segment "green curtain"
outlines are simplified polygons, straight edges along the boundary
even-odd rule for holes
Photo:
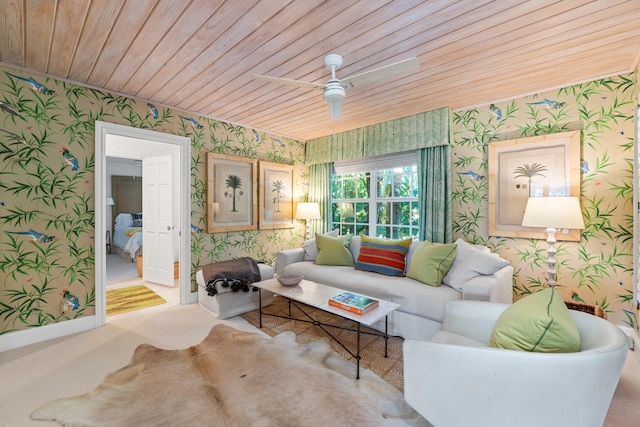
[[[446,243],[452,241],[451,170],[450,150],[451,132],[451,111],[447,107],[438,109],[308,141],[306,147],[306,164],[311,167],[309,201],[319,202],[323,221],[312,221],[311,231],[325,232],[330,222],[330,184],[333,162],[388,154],[418,149],[419,196],[420,206],[420,239],[441,243]]]
[[[452,223],[451,178],[450,165],[450,147],[447,145],[421,149],[418,154],[418,186],[420,206],[420,240],[426,240],[439,243],[448,243],[452,241],[453,234]]]
[[[323,137],[310,140],[306,142],[306,158],[305,163],[309,165],[390,154],[398,152],[414,150],[450,144],[450,109],[446,107],[397,119]]]
[[[310,177],[308,202],[318,202],[322,220],[311,220],[310,227],[310,234],[312,238],[316,232],[321,233],[325,233],[328,229],[331,217],[331,208],[330,204],[331,196],[331,183],[333,164],[329,163],[310,165]]]

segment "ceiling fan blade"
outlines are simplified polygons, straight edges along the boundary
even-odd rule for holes
[[[319,90],[324,90],[324,85],[322,84],[310,83],[302,81],[274,77],[262,75],[254,75],[254,78],[260,80],[282,84],[285,84],[305,88]]]
[[[388,65],[346,78],[341,80],[342,85],[348,90],[363,87],[394,76],[417,69],[419,66],[418,58],[414,57],[392,64]]]

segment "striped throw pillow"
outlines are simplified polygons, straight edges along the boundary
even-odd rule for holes
[[[356,263],[355,268],[359,270],[370,271],[392,276],[400,276],[404,275],[405,267],[405,258],[408,252],[412,239],[396,240],[373,238],[362,235],[360,252]]]

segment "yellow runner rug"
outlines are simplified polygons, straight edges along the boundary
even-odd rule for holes
[[[152,306],[158,305],[166,303],[164,299],[144,285],[136,285],[128,287],[107,290],[106,294],[107,304],[107,316],[116,315]]]

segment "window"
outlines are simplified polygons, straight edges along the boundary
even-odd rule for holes
[[[332,229],[339,228],[341,234],[365,235],[398,239],[412,237],[416,239],[419,237],[419,213],[417,175],[417,165],[413,165],[368,171],[333,175],[331,189]]]

